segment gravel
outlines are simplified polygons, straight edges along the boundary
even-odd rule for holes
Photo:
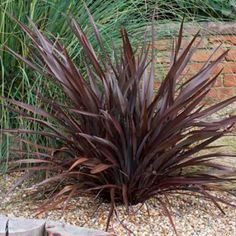
[[[104,203],[100,204],[98,200],[86,197],[78,197],[71,200],[69,206],[64,213],[60,209],[51,211],[40,215],[35,216],[34,211],[39,207],[42,201],[38,200],[33,200],[26,192],[27,183],[18,188],[6,198],[4,194],[10,187],[22,173],[14,173],[10,175],[0,176],[0,213],[10,217],[17,217],[22,216],[28,218],[36,218],[60,221],[83,227],[89,227],[104,230],[106,227],[106,220],[109,213],[109,205]],[[212,203],[203,199],[192,196],[185,196],[182,194],[174,194],[169,197],[169,201],[172,206],[173,219],[179,236],[236,236],[236,208],[230,207],[222,204],[221,206],[226,214],[221,213]],[[110,226],[109,231],[115,233],[120,236],[130,235],[143,236],[170,236],[175,235],[172,227],[167,216],[163,214],[162,210],[156,199],[151,199],[144,205],[139,204],[131,207],[129,216],[121,205],[116,207],[119,216],[113,216]],[[224,116],[236,115],[236,109],[235,105],[227,108],[220,112],[214,114],[208,121],[213,121]],[[236,152],[236,141],[230,137],[226,137],[219,142],[229,144],[229,152]],[[224,198],[229,198],[229,195],[220,193],[213,193],[217,196]],[[226,164],[236,166],[235,160]],[[236,200],[231,201],[236,205]]]
[[[1,188],[0,197],[0,213],[10,217],[16,216],[17,217],[22,216],[28,218],[36,218],[61,221],[74,225],[99,229],[104,230],[106,226],[106,220],[109,213],[109,205],[104,203],[100,205],[98,201],[87,197],[78,197],[71,200],[70,205],[65,211],[63,216],[61,209],[52,211],[36,216],[34,213],[36,208],[40,206],[41,202],[33,200],[27,193],[25,189],[28,184],[24,184],[9,196],[5,198],[4,194],[22,173],[0,176],[0,183]],[[211,202],[191,196],[184,196],[181,194],[173,194],[169,199],[172,209],[174,221],[178,232],[180,236],[231,236],[236,235],[236,208],[223,205],[222,207],[226,214],[221,213]],[[109,231],[121,236],[125,235],[150,236],[170,236],[175,235],[172,227],[169,222],[168,217],[164,215],[156,199],[151,199],[144,205],[138,204],[130,209],[129,216],[121,205],[117,207],[118,217],[113,217]],[[226,198],[230,196],[221,193],[221,197]],[[235,201],[231,203],[236,203]]]

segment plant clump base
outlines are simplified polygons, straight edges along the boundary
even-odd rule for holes
[[[2,187],[0,194],[0,213],[6,215],[19,217],[45,219],[57,221],[85,227],[90,227],[104,230],[106,226],[106,218],[109,213],[109,204],[101,203],[99,199],[95,200],[91,197],[78,197],[71,200],[68,207],[63,214],[61,209],[57,209],[35,216],[34,213],[35,208],[40,207],[41,201],[36,201],[26,194],[25,188],[30,187],[31,183],[27,181],[10,196],[5,198],[4,194],[15,182],[18,178],[22,176],[22,173],[13,173],[9,175],[0,176],[0,183]],[[200,236],[209,235],[219,236],[226,235],[234,235],[235,231],[236,213],[236,209],[226,206],[222,206],[226,214],[221,213],[215,208],[211,202],[191,196],[184,196],[180,193],[171,195],[169,199],[172,206],[173,217],[180,236],[189,236],[196,235]],[[118,235],[128,235],[131,229],[135,236],[152,235],[173,236],[174,234],[167,217],[163,214],[159,204],[154,198],[150,198],[144,205],[140,204],[130,207],[130,214],[127,214],[126,209],[120,205],[116,206],[119,218],[118,220],[115,215],[111,220],[110,226],[108,231],[116,233]],[[215,192],[214,195],[228,199],[230,195]],[[122,222],[123,226],[119,223]]]

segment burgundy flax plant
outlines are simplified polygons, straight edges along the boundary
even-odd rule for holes
[[[179,34],[174,43],[168,72],[156,93],[154,92],[155,66],[153,43],[148,43],[144,36],[143,48],[134,52],[125,29],[121,28],[121,36],[123,44],[119,51],[115,49],[112,53],[113,57],[107,51],[90,12],[89,17],[101,52],[97,56],[80,26],[73,18],[70,23],[71,29],[80,42],[83,49],[86,72],[84,77],[70,57],[66,49],[57,39],[48,39],[31,21],[32,29],[19,22],[17,22],[31,39],[34,46],[34,61],[23,57],[6,47],[9,52],[34,69],[60,86],[67,98],[64,104],[41,95],[35,91],[35,96],[43,103],[42,107],[37,107],[7,98],[2,98],[10,109],[17,112],[26,119],[38,123],[42,126],[43,130],[9,129],[4,131],[17,134],[34,134],[59,141],[57,147],[46,147],[23,140],[26,144],[30,144],[37,149],[30,152],[19,150],[20,155],[13,160],[14,170],[26,170],[26,177],[44,170],[49,173],[44,180],[33,185],[39,190],[42,185],[50,192],[53,186],[59,186],[57,190],[41,209],[45,210],[62,202],[67,203],[74,195],[91,194],[111,204],[108,222],[116,209],[116,204],[124,204],[127,208],[131,205],[144,202],[153,197],[157,199],[174,227],[168,201],[164,201],[170,194],[178,192],[184,194],[197,193],[213,202],[221,210],[219,202],[231,204],[213,195],[211,190],[225,191],[224,184],[232,180],[235,176],[235,171],[215,161],[230,155],[215,151],[213,142],[228,133],[236,120],[235,116],[225,118],[209,122],[204,119],[235,101],[236,96],[211,106],[204,105],[204,99],[216,81],[220,73],[212,76],[212,72],[223,59],[227,51],[213,61],[211,56],[196,74],[188,78],[183,74],[192,56],[197,49],[198,32],[184,49],[181,44],[183,36],[183,23],[180,28]]]

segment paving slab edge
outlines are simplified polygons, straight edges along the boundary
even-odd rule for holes
[[[62,233],[61,236],[73,236],[77,235],[90,236],[118,236],[118,235],[100,230],[91,228],[75,226],[62,221],[59,222],[45,219],[29,219],[22,217],[8,217],[4,215],[0,214],[0,236],[5,235],[6,232],[5,229],[6,222],[8,222],[8,226],[11,222],[13,222],[12,227],[14,228],[17,224],[22,225],[19,223],[26,222],[34,224],[36,224],[31,228],[28,230],[32,230],[38,226],[44,226],[45,230],[43,231],[48,232],[43,234],[48,235],[54,235],[53,232],[56,229],[60,229]],[[22,228],[18,227],[21,229],[17,230],[12,230],[14,231],[10,232],[10,235],[15,235],[20,235],[24,232],[25,232]]]

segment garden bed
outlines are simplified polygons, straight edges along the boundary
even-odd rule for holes
[[[0,176],[0,184],[1,188],[0,197],[0,213],[10,217],[19,217],[44,219],[68,223],[76,226],[93,228],[103,230],[106,228],[107,218],[109,211],[109,204],[101,203],[97,200],[86,197],[78,197],[71,200],[68,208],[64,213],[60,209],[47,212],[43,214],[35,216],[35,209],[39,207],[43,200],[34,200],[24,189],[28,187],[30,183],[24,183],[21,187],[16,189],[12,194],[5,198],[4,194],[23,173],[13,173],[8,175]],[[178,194],[173,194],[169,199],[172,206],[173,215],[177,230],[181,236],[206,236],[210,235],[219,236],[223,235],[228,236],[236,235],[236,208],[230,207],[225,205],[221,205],[225,213],[225,215],[215,208],[213,203],[205,200],[196,198],[193,196],[184,196],[180,193]],[[143,236],[148,235],[159,236],[157,235],[168,236],[175,235],[167,217],[163,213],[161,208],[156,199],[150,199],[145,205],[141,206],[141,204],[131,207],[130,215],[126,215],[126,209],[122,206],[117,206],[119,217],[114,216],[112,220],[109,232],[113,232],[119,235],[132,235]],[[228,145],[228,148],[222,147],[221,151],[232,153],[236,153],[236,142],[235,138],[229,137],[225,137],[214,143],[220,145]],[[214,120],[234,112],[236,106],[231,106],[227,109],[224,109],[213,116],[210,119]],[[221,161],[231,167],[236,167],[236,162],[235,158],[228,158]],[[230,195],[215,192],[214,194],[227,199]],[[236,203],[235,197],[232,203]]]
[[[7,197],[3,196],[13,184],[23,173],[13,173],[8,175],[0,176],[0,184],[1,188],[0,197],[0,213],[10,217],[19,217],[43,219],[65,222],[76,226],[93,228],[103,230],[106,228],[107,218],[109,211],[109,205],[87,197],[78,197],[71,200],[69,206],[64,213],[60,209],[47,212],[43,214],[35,216],[34,212],[36,208],[40,207],[42,200],[36,200],[27,194],[26,189],[30,183],[25,183],[20,187]],[[236,209],[228,206],[222,205],[225,215],[215,208],[212,202],[190,196],[183,196],[181,193],[172,195],[169,199],[172,206],[173,216],[177,230],[181,236],[206,236],[210,235],[219,236],[223,235],[228,236],[236,235]],[[114,215],[108,232],[113,232],[118,235],[132,235],[143,236],[148,235],[159,236],[157,235],[168,236],[175,235],[169,221],[168,217],[164,214],[156,199],[151,199],[144,205],[139,204],[130,208],[130,215],[127,215],[124,206],[117,206],[118,218]],[[232,153],[236,153],[236,140],[230,136],[219,140],[214,144],[221,145],[228,145],[228,148],[222,147],[221,151]],[[235,106],[231,106],[211,116],[207,121],[213,121],[219,118],[235,113]],[[236,167],[236,162],[235,158],[228,158],[221,161],[231,167]],[[230,195],[215,192],[214,194],[227,199]],[[232,203],[236,203],[235,198]]]
[[[83,227],[90,227],[104,230],[106,226],[106,220],[109,213],[109,204],[100,204],[98,200],[86,197],[80,197],[72,199],[70,205],[63,215],[61,210],[50,211],[35,217],[34,213],[34,209],[40,206],[41,200],[36,201],[27,195],[24,189],[27,185],[27,183],[22,186],[21,189],[17,189],[11,196],[3,197],[6,191],[22,173],[1,176],[0,183],[2,190],[0,194],[0,213],[10,217],[16,216],[17,217],[22,216],[28,218],[36,217],[35,218],[60,221]],[[222,214],[212,203],[202,199],[198,199],[193,196],[182,196],[182,194],[175,194],[169,198],[172,205],[172,209],[175,223],[177,229],[180,234],[186,236],[190,235],[194,236],[201,235],[225,235],[236,235],[236,209],[226,206],[222,206],[226,214]],[[124,207],[118,206],[119,219],[114,216],[109,231],[114,232],[119,235],[129,235],[129,229],[136,235],[161,235],[166,236],[174,235],[172,228],[167,217],[162,212],[160,207],[155,199],[151,199],[144,205],[139,204],[131,208],[129,217],[126,213]],[[226,198],[229,195],[222,196]]]

